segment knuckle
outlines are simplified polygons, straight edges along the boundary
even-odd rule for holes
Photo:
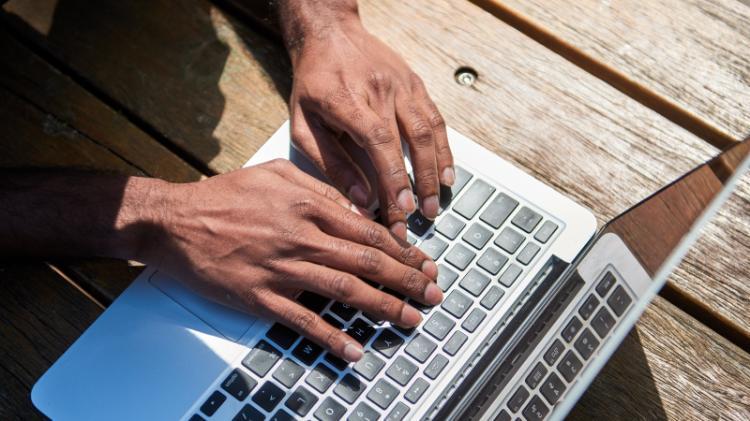
[[[291,208],[295,215],[301,217],[306,218],[314,214],[317,206],[315,201],[313,199],[305,197],[306,198],[299,198],[294,200],[291,205]]]
[[[289,316],[290,323],[296,328],[300,331],[305,332],[309,331],[314,329],[317,323],[317,318],[313,313],[306,311],[299,311],[291,310],[291,314]]]
[[[340,342],[340,338],[342,334],[339,330],[335,329],[329,329],[325,339],[325,345],[330,349],[335,349]]]
[[[396,305],[396,300],[391,296],[389,294],[381,293],[379,298],[378,309],[382,315],[390,315]]]
[[[392,83],[390,78],[386,76],[383,72],[377,71],[370,71],[367,76],[367,82],[368,86],[376,92],[389,91],[392,87]]]
[[[405,271],[402,281],[402,286],[406,292],[412,295],[416,295],[421,292],[421,284],[419,274],[414,269]]]
[[[395,165],[388,170],[388,174],[390,178],[397,179],[402,179],[408,176],[407,172],[404,166],[405,165]]]
[[[400,257],[403,264],[411,266],[415,265],[419,259],[418,260],[419,254],[415,247],[407,247],[402,249]]]
[[[382,248],[385,244],[387,240],[386,234],[383,228],[373,223],[374,224],[367,224],[365,231],[365,237],[370,245],[377,248]]]
[[[445,128],[446,124],[444,119],[433,103],[430,108],[432,109],[428,118],[430,126],[434,129],[441,129]]]
[[[418,89],[424,88],[424,85],[422,80],[419,76],[419,75],[412,71],[409,75],[409,81],[412,87]]]
[[[379,254],[375,249],[365,248],[359,253],[358,258],[358,267],[365,273],[370,273],[370,274],[379,272],[382,266],[382,260]]]
[[[326,287],[328,291],[336,297],[339,301],[348,299],[352,294],[352,286],[349,277],[343,274],[336,274],[328,279],[326,283]]]
[[[370,146],[375,147],[389,146],[395,142],[395,137],[393,133],[388,128],[385,124],[379,123],[373,125],[370,129],[368,133],[368,141]]]
[[[421,169],[415,172],[415,178],[418,183],[424,183],[423,186],[426,187],[430,186],[434,183],[436,183],[437,175],[437,169],[433,166],[429,166],[431,167]]]
[[[412,123],[410,130],[410,136],[414,142],[415,146],[421,147],[432,146],[433,138],[433,134],[432,127],[425,119],[421,118],[416,118]]]

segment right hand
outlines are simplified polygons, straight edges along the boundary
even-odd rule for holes
[[[288,161],[277,160],[190,184],[170,184],[162,202],[160,230],[164,237],[144,248],[142,259],[181,280],[194,290],[215,301],[252,314],[281,322],[319,344],[334,354],[349,361],[355,361],[362,357],[362,347],[348,335],[325,322],[320,316],[297,303],[293,298],[303,289],[347,304],[401,326],[412,327],[421,321],[421,314],[410,305],[365,283],[361,278],[369,279],[428,305],[437,305],[442,299],[442,293],[434,281],[437,276],[437,267],[433,261],[417,248],[395,237],[385,228],[359,214],[356,207],[336,190],[304,173]]]

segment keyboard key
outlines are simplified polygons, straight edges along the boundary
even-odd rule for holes
[[[321,313],[326,306],[331,300],[330,299],[308,291],[306,291],[297,296],[297,301],[302,305],[312,311],[316,313]]]
[[[632,301],[631,297],[628,294],[622,285],[618,285],[608,299],[607,303],[609,306],[618,317],[622,315]]]
[[[270,419],[269,421],[293,421],[296,419],[286,411],[283,409],[279,409]]]
[[[447,208],[453,200],[467,184],[472,179],[473,175],[459,166],[454,166],[455,178],[453,186],[449,187],[441,185],[440,190],[440,204],[442,209]]]
[[[470,293],[475,296],[480,296],[490,282],[490,278],[484,275],[475,269],[471,269],[462,279],[459,284],[462,288]]]
[[[432,315],[423,326],[424,331],[428,333],[440,341],[444,339],[450,331],[455,326],[455,322],[439,311],[432,314]]]
[[[458,290],[453,290],[444,300],[441,307],[456,318],[461,318],[468,310],[472,304],[472,300]]]
[[[421,312],[426,314],[430,312],[434,306],[427,305],[420,302],[416,300],[410,299],[407,302],[413,307]]]
[[[545,221],[544,223],[537,232],[534,236],[534,238],[541,243],[546,243],[552,236],[558,228],[556,224],[551,221]]]
[[[418,371],[418,367],[400,355],[391,365],[386,372],[386,375],[401,385],[406,385],[416,373]]]
[[[303,339],[295,348],[292,353],[296,357],[306,365],[312,365],[319,355],[321,355],[323,351],[322,347],[321,347],[307,338],[303,338]]]
[[[198,414],[193,414],[189,419],[189,421],[205,421],[205,418],[204,418]]]
[[[332,312],[343,320],[348,321],[352,319],[357,312],[357,309],[347,304],[339,302],[336,302],[331,306],[330,311]]]
[[[242,401],[246,398],[249,392],[257,385],[257,381],[241,370],[234,369],[222,383],[221,386],[226,392],[236,398],[237,400]]]
[[[466,242],[475,248],[481,250],[489,241],[492,236],[492,232],[477,223],[471,224],[471,226],[462,237],[462,240]]]
[[[545,361],[548,365],[553,366],[560,356],[564,350],[564,345],[559,339],[555,339],[555,340],[549,348],[545,353],[543,357]]]
[[[501,226],[518,205],[518,201],[503,193],[499,193],[482,213],[479,218],[489,225],[496,229]]]
[[[575,348],[583,358],[584,360],[588,360],[598,346],[599,342],[591,331],[586,327],[582,332],[580,336],[574,344]]]
[[[426,368],[425,367],[424,373],[428,378],[432,379],[436,379],[447,365],[449,361],[447,358],[440,354],[437,354]]]
[[[581,306],[578,311],[579,315],[586,321],[593,313],[599,304],[599,301],[594,294],[590,294]]]
[[[351,374],[346,374],[339,382],[334,389],[334,393],[350,404],[354,402],[366,388],[365,384]]]
[[[502,285],[506,287],[510,287],[519,277],[522,272],[522,268],[515,264],[510,264],[499,278],[498,280]]]
[[[378,406],[383,409],[387,409],[399,393],[398,389],[385,379],[379,379],[376,383],[370,390],[367,395],[367,398]],[[370,408],[368,407],[370,409],[369,416],[358,418],[363,420],[368,418],[373,420],[378,418],[379,414]]]
[[[538,362],[527,376],[525,381],[529,388],[534,389],[543,379],[547,372],[546,368],[542,362]]]
[[[316,419],[320,421],[339,421],[345,414],[347,410],[344,406],[339,403],[332,397],[327,397],[313,414]]]
[[[365,345],[375,332],[375,329],[369,324],[362,319],[357,318],[346,331],[346,333],[361,344]]]
[[[268,343],[265,341],[261,340],[248,354],[242,361],[243,365],[257,375],[261,377],[265,376],[270,370],[281,358],[281,353]]]
[[[489,310],[493,309],[496,304],[500,301],[504,294],[504,291],[500,288],[496,286],[492,286],[482,299],[480,302],[480,305]]]
[[[448,244],[444,241],[433,234],[431,234],[418,246],[423,252],[434,260],[436,260],[444,253],[448,246]]]
[[[582,323],[577,317],[573,316],[573,317],[563,329],[561,334],[564,340],[569,343],[571,342],[581,328],[582,327]]]
[[[527,207],[522,207],[515,216],[511,219],[512,224],[526,232],[531,233],[541,220],[543,217],[534,211]]]
[[[443,216],[440,221],[436,226],[436,230],[441,234],[452,240],[454,240],[464,228],[466,224],[455,216],[449,213]]]
[[[456,355],[468,338],[463,332],[457,331],[453,333],[453,334],[443,347],[443,351],[452,356]]]
[[[347,419],[347,421],[375,421],[379,419],[380,415],[377,411],[368,405],[364,402],[360,402],[352,413]]]
[[[343,324],[337,319],[331,315],[326,313],[322,317],[324,321],[325,321],[332,326],[338,329],[343,329]]]
[[[505,410],[501,410],[497,417],[496,419],[495,417],[495,421],[511,421],[511,417]]]
[[[416,331],[416,327],[404,327],[391,325],[391,327],[400,332],[405,336],[410,336]]]
[[[508,260],[508,258],[494,248],[490,248],[484,252],[477,262],[477,265],[493,275],[497,275]]]
[[[609,291],[616,281],[615,277],[611,272],[607,272],[602,279],[601,279],[596,287],[596,290],[599,296],[603,298]]]
[[[418,239],[410,233],[407,232],[407,242],[412,245],[414,245],[416,244]]]
[[[495,191],[495,188],[491,186],[483,180],[478,179],[473,183],[453,207],[453,210],[467,219],[472,219],[478,211]]]
[[[465,246],[459,243],[454,245],[453,247],[446,256],[445,260],[452,265],[460,270],[464,270],[471,262],[475,258],[476,254],[470,250]]]
[[[377,357],[371,352],[367,351],[359,361],[354,364],[353,370],[368,380],[374,379],[376,375],[380,372],[385,365],[384,361]]]
[[[289,349],[299,336],[295,331],[289,328],[284,325],[279,323],[275,323],[269,330],[265,335],[275,343],[284,349]]]
[[[318,397],[313,394],[313,393],[303,386],[299,386],[290,396],[285,402],[285,406],[290,409],[296,414],[303,417],[307,415],[312,408],[314,407],[318,400]]]
[[[423,334],[418,334],[409,342],[404,351],[419,362],[425,362],[438,346]]]
[[[382,325],[384,322],[385,321],[371,314],[362,312],[363,316],[367,318],[368,320],[374,324],[378,325]]]
[[[556,373],[552,372],[545,381],[540,388],[540,392],[550,405],[554,405],[560,398],[564,392],[566,388],[562,380],[558,377]]]
[[[524,241],[525,237],[517,231],[510,227],[505,227],[495,239],[493,243],[508,253],[511,254],[515,253]]]
[[[335,372],[323,364],[318,364],[310,373],[304,381],[318,391],[322,393],[326,392],[331,385],[335,382],[337,375]]]
[[[390,329],[386,329],[381,332],[372,343],[372,348],[384,355],[386,357],[391,358],[397,351],[404,342],[402,338]]]
[[[226,400],[226,396],[218,391],[214,391],[202,405],[200,408],[201,412],[210,417],[211,417]]]
[[[233,419],[233,421],[265,421],[265,415],[260,411],[256,408],[248,404],[247,403]]]
[[[285,395],[284,391],[273,383],[267,380],[261,387],[252,397],[252,401],[259,405],[263,409],[270,413],[275,408]]]
[[[332,354],[328,353],[326,353],[324,359],[329,363],[339,370],[343,370],[347,367],[349,363],[344,360],[339,358]]]
[[[527,243],[515,258],[523,265],[528,265],[534,258],[540,250],[540,246],[534,243]]]
[[[438,264],[438,269],[437,284],[444,292],[448,290],[458,277],[458,274],[446,266],[442,264]]]
[[[462,328],[463,328],[469,332],[474,332],[485,318],[487,313],[475,307],[469,314],[462,324]]]
[[[508,409],[513,413],[519,412],[530,395],[529,391],[523,386],[521,385],[511,396],[507,403]]]
[[[426,233],[433,224],[433,222],[425,217],[417,210],[408,217],[407,222],[407,228],[419,237]]]
[[[564,377],[566,381],[570,383],[575,377],[578,373],[582,367],[582,363],[575,355],[572,350],[569,350],[560,362],[557,367],[560,374]]]
[[[399,421],[403,420],[409,411],[409,407],[402,402],[398,402],[394,407],[384,421]]]
[[[407,391],[404,396],[406,400],[412,403],[416,403],[421,397],[428,388],[429,384],[426,380],[422,378],[418,378]]]
[[[284,359],[282,362],[273,374],[273,378],[275,379],[288,388],[291,388],[296,382],[305,372],[304,368],[290,359]]]
[[[527,421],[542,421],[546,416],[549,412],[549,409],[544,403],[538,396],[534,396],[529,402],[529,404],[524,408],[523,413],[524,416]]]
[[[615,320],[613,317],[605,307],[602,307],[597,313],[590,323],[592,327],[600,338],[604,338],[612,328],[615,324]]]

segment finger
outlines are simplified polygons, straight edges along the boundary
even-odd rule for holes
[[[448,186],[452,186],[455,181],[455,174],[453,157],[448,140],[446,125],[444,120],[441,114],[429,95],[422,80],[414,73],[411,78],[412,91],[420,104],[422,108],[422,112],[426,117],[429,124],[432,130],[435,148],[437,168],[441,184]]]

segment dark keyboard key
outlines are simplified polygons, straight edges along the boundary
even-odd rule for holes
[[[536,387],[543,379],[547,372],[546,368],[542,362],[538,362],[527,376],[525,380],[526,384],[532,389],[536,388]]]
[[[399,393],[398,389],[385,379],[380,379],[370,390],[367,395],[367,398],[378,406],[383,409],[387,409]],[[372,411],[370,417],[362,417],[359,419],[375,419],[380,416],[374,411]]]
[[[438,311],[432,314],[432,315],[423,326],[423,330],[439,340],[443,340],[453,328],[456,323],[443,313]]]
[[[581,306],[578,311],[579,315],[585,320],[589,319],[597,307],[599,303],[599,301],[594,294],[590,294]]]
[[[312,365],[318,356],[322,354],[323,350],[320,346],[305,337],[295,348],[292,352],[292,354],[306,365]]]
[[[495,417],[495,421],[511,421],[511,417],[505,410],[501,410],[497,417],[496,419]]]
[[[537,232],[534,236],[535,239],[541,243],[546,243],[552,236],[558,228],[556,224],[551,221],[545,221],[544,223]]]
[[[564,340],[569,343],[571,342],[581,328],[582,327],[582,323],[578,318],[574,316],[567,324],[563,329],[561,334]]]
[[[520,411],[524,403],[526,402],[530,395],[529,391],[525,387],[521,385],[511,396],[507,403],[508,409],[513,413]]]
[[[284,359],[282,362],[273,374],[273,378],[275,379],[288,388],[291,388],[296,382],[305,372],[304,368],[290,359]]]
[[[470,293],[475,296],[480,296],[490,282],[490,278],[484,275],[475,269],[471,269],[462,279],[459,284],[462,288]]]
[[[354,410],[347,419],[347,421],[375,421],[381,416],[378,412],[364,402],[360,402]]]
[[[479,326],[486,316],[485,312],[475,307],[469,314],[462,324],[462,328],[471,333],[475,331]]]
[[[464,270],[471,262],[475,258],[476,254],[470,250],[465,246],[461,244],[455,244],[446,256],[445,260],[452,265],[460,270]]]
[[[440,354],[437,354],[432,360],[429,365],[425,368],[424,373],[428,378],[432,379],[436,379],[447,365],[449,361],[447,358]]]
[[[334,393],[350,404],[354,402],[366,388],[365,384],[351,374],[346,374],[339,382],[334,389]]]
[[[545,353],[543,357],[546,363],[551,366],[557,361],[564,350],[564,345],[559,339],[555,339],[553,343]]]
[[[504,291],[500,288],[496,286],[492,286],[482,299],[480,302],[480,305],[489,310],[493,309],[504,295]]]
[[[615,277],[611,272],[607,272],[602,279],[601,279],[596,287],[596,290],[599,296],[603,298],[609,291],[616,281]]]
[[[437,284],[443,292],[447,291],[457,278],[458,274],[446,266],[442,264],[438,264],[438,269]]]
[[[453,290],[444,300],[441,307],[456,318],[461,318],[468,310],[472,304],[472,300],[458,290]]]
[[[542,421],[546,416],[549,412],[549,409],[544,403],[538,396],[534,396],[529,402],[529,404],[524,408],[523,412],[524,418],[528,421]]]
[[[478,179],[474,182],[456,203],[453,207],[453,210],[467,219],[472,219],[478,211],[495,191],[495,188],[491,186],[483,180]]]
[[[361,344],[364,345],[372,337],[376,330],[369,324],[362,319],[356,319],[350,326],[346,331],[346,333]]]
[[[321,313],[326,306],[331,300],[330,299],[308,291],[306,291],[297,296],[297,301],[302,305],[312,311],[316,313]]]
[[[574,344],[575,348],[583,358],[584,360],[588,360],[598,346],[599,342],[591,331],[586,327],[582,332],[580,336]]]
[[[602,307],[597,313],[590,323],[592,327],[600,338],[604,338],[612,328],[615,324],[615,320],[613,317],[605,307]]]
[[[542,385],[540,388],[540,392],[550,405],[554,405],[560,398],[566,389],[565,385],[559,377],[553,372],[552,372]]]
[[[257,375],[261,377],[265,376],[270,370],[281,358],[281,353],[268,343],[265,341],[261,340],[248,354],[242,361],[243,365]]]
[[[523,265],[528,265],[534,258],[540,250],[540,246],[534,243],[527,243],[515,258]]]
[[[385,365],[384,361],[377,357],[374,353],[367,351],[359,361],[354,364],[353,370],[368,380],[372,380],[382,369]]]
[[[508,253],[511,254],[515,253],[524,241],[525,237],[514,229],[510,227],[505,227],[495,239],[493,243]]]
[[[453,333],[453,334],[443,347],[443,350],[448,354],[452,356],[456,355],[468,338],[463,332],[457,331]]]
[[[335,372],[323,364],[318,364],[310,373],[304,381],[318,391],[324,393],[335,382],[337,375]]]
[[[390,329],[386,329],[381,332],[372,343],[371,347],[390,359],[396,352],[404,342],[402,338]]]
[[[190,418],[189,421],[205,421],[205,418],[197,414],[193,414]]]
[[[418,370],[417,366],[402,356],[399,356],[391,365],[386,372],[386,375],[401,385],[406,385],[417,372]]]
[[[409,411],[409,407],[402,402],[398,402],[394,407],[384,421],[400,421],[405,418]]]
[[[277,386],[269,381],[266,381],[261,387],[252,397],[252,401],[259,405],[260,407],[268,412],[271,412],[285,396],[285,392]]]
[[[518,205],[519,202],[503,193],[499,193],[483,212],[480,216],[480,219],[489,225],[496,229],[499,228]]]
[[[467,184],[473,176],[471,173],[458,166],[454,166],[455,178],[453,186],[449,187],[441,185],[440,190],[440,204],[442,209],[447,208],[453,200]]]
[[[494,248],[490,248],[484,252],[477,262],[477,265],[493,275],[497,275],[508,260],[508,258]]]
[[[296,414],[303,417],[308,414],[310,410],[314,407],[318,400],[318,397],[313,394],[313,393],[303,386],[299,386],[290,396],[285,402],[285,406],[290,409]]]
[[[322,421],[338,421],[343,418],[347,410],[347,408],[340,404],[335,399],[331,397],[327,397],[313,414],[316,419]]]
[[[249,392],[257,385],[257,381],[244,372],[238,369],[234,369],[222,383],[221,386],[226,392],[236,398],[237,400],[242,401],[246,398]]]
[[[247,403],[233,419],[233,421],[265,421],[265,416],[262,412]]]
[[[203,404],[200,408],[201,412],[210,417],[215,413],[218,409],[226,400],[226,396],[218,391],[214,391]]]
[[[342,319],[342,320],[347,321],[351,320],[357,312],[357,309],[347,304],[339,302],[336,302],[331,306],[330,311]]]
[[[618,317],[622,315],[632,301],[631,297],[628,294],[622,285],[618,285],[608,299],[607,303],[609,306]]]
[[[335,355],[328,353],[327,353],[324,358],[329,363],[339,370],[343,370],[348,366],[348,362],[335,356]]]
[[[407,391],[404,396],[406,400],[412,403],[416,403],[421,397],[428,388],[429,384],[426,380],[422,378],[418,378]]]
[[[425,217],[417,210],[408,217],[407,221],[407,225],[408,229],[418,236],[421,236],[428,231],[433,224],[433,222]]]
[[[527,207],[522,207],[518,212],[513,218],[511,223],[526,232],[531,233],[541,220],[542,216]]]
[[[440,221],[436,226],[436,230],[443,235],[452,240],[454,240],[464,228],[466,224],[455,216],[449,213],[443,216]]]
[[[332,326],[338,329],[343,329],[343,324],[337,319],[331,315],[326,313],[322,317],[324,321],[325,321]]]
[[[479,250],[483,248],[492,237],[492,232],[477,223],[473,223],[470,227],[462,237],[462,240]]]
[[[270,419],[269,421],[293,421],[296,419],[286,411],[283,409],[279,409]]]
[[[510,264],[505,270],[498,280],[502,285],[506,287],[510,287],[519,277],[522,272],[522,268],[515,264]]]
[[[433,234],[431,234],[418,246],[423,252],[434,260],[436,260],[444,253],[448,246],[448,244],[444,241]]]
[[[377,325],[381,325],[385,322],[383,320],[371,314],[363,312],[363,316],[365,316],[368,320]]]
[[[284,325],[279,323],[275,323],[269,330],[265,335],[275,343],[284,349],[289,349],[295,341],[299,336],[295,331],[289,328]]]
[[[418,334],[413,338],[411,339],[404,351],[415,359],[420,362],[425,362],[438,346],[423,334]]]
[[[569,350],[560,362],[557,367],[560,374],[564,377],[567,382],[571,382],[575,377],[578,373],[582,367],[582,363],[575,355],[572,350]]]
[[[394,326],[392,325],[391,327],[400,332],[405,336],[410,336],[416,331],[416,327],[408,327]]]
[[[427,305],[420,302],[416,300],[410,299],[407,302],[413,307],[418,310],[425,314],[429,313],[434,306]]]

